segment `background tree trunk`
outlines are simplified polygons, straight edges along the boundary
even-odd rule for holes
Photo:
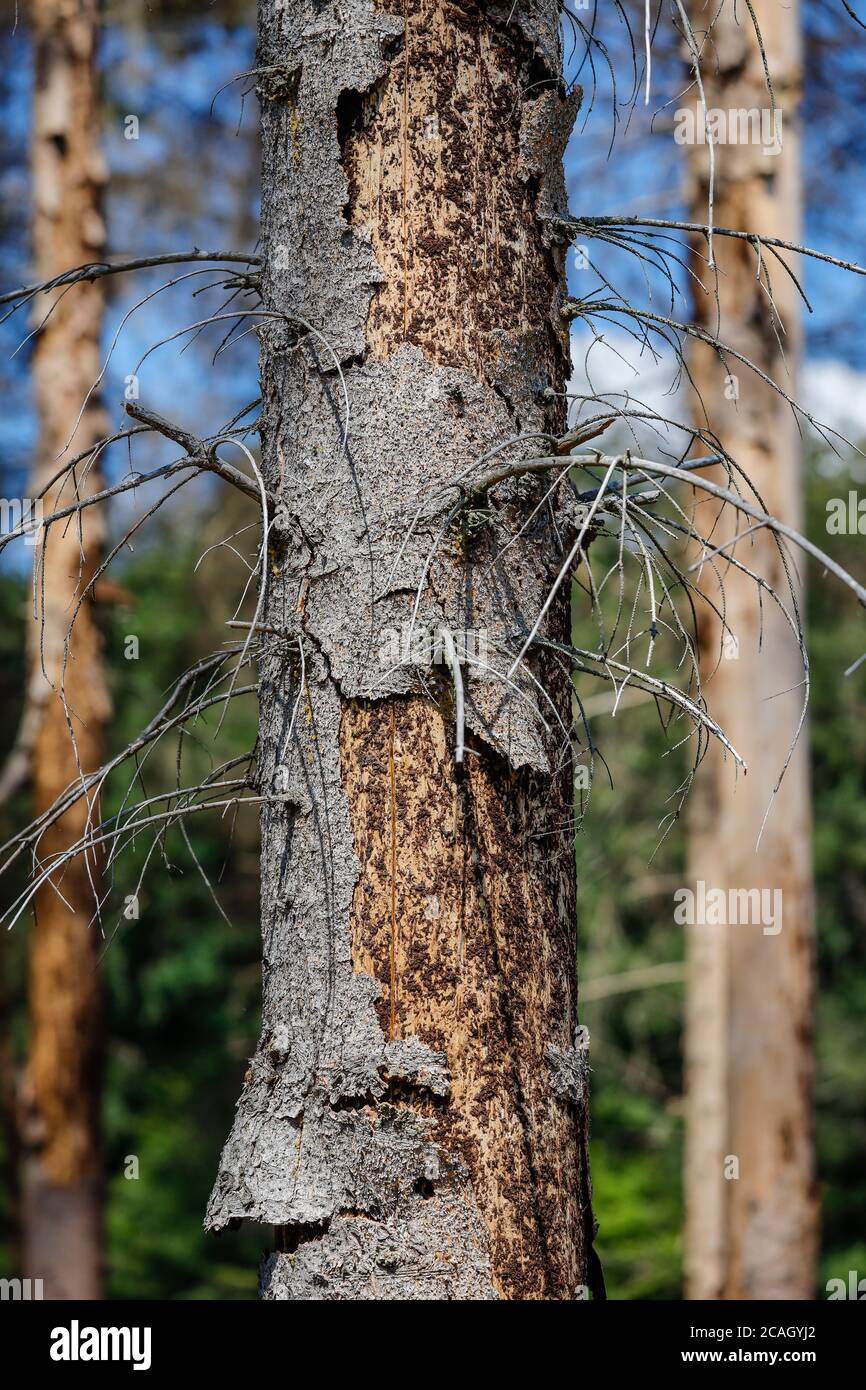
[[[97,1299],[102,1293],[102,1211],[99,1124],[102,1049],[97,959],[101,936],[93,920],[99,880],[99,860],[79,856],[37,893],[29,963],[29,1049],[25,1099],[24,1250],[25,1275],[43,1279],[46,1299]],[[104,176],[100,151],[95,56],[98,26],[97,0],[35,0],[31,10],[35,64],[33,128],[33,232],[35,273],[41,281],[103,254],[105,237],[99,202]],[[45,581],[37,586],[40,608],[31,632],[28,700],[32,739],[32,776],[36,815],[42,813],[77,775],[103,762],[103,730],[110,713],[102,666],[102,642],[89,596],[77,612],[64,668],[64,648],[71,618],[97,564],[102,541],[99,509],[93,506],[67,527],[54,526],[37,555]],[[40,433],[32,486],[36,496],[63,466],[63,455],[84,450],[104,434],[102,410],[92,396],[75,429],[82,406],[98,375],[103,294],[98,282],[51,295],[52,312],[35,339],[34,370]],[[46,859],[74,843],[84,831],[88,808],[84,798],[42,837],[39,853]],[[82,492],[100,488],[98,461],[77,470]],[[73,498],[71,483],[49,487],[44,511]]]
[[[338,5],[261,0],[259,68],[262,75],[264,304],[276,317],[261,327],[264,479],[281,500],[271,532],[265,624],[286,636],[266,636],[261,658],[260,789],[271,798],[262,813],[263,1028],[212,1196],[206,1224],[216,1230],[242,1217],[277,1225],[279,1248],[263,1265],[262,1292],[267,1299],[567,1299],[582,1296],[593,1233],[585,1143],[585,1053],[575,1050],[574,874],[571,773],[557,718],[568,722],[569,682],[553,663],[531,662],[550,694],[544,731],[536,686],[519,676],[517,692],[500,678],[538,611],[559,559],[546,513],[498,560],[497,554],[542,496],[537,483],[504,483],[476,535],[455,522],[426,566],[442,517],[409,527],[420,498],[465,471],[485,451],[522,431],[561,431],[564,413],[543,392],[564,389],[568,347],[558,319],[563,255],[547,234],[546,218],[565,209],[561,156],[580,98],[560,85],[556,3],[451,6],[442,0],[354,0]],[[418,624],[470,632],[499,678],[465,660],[467,751],[462,767],[455,761],[454,684],[446,664],[418,673],[388,655],[420,585]],[[568,599],[554,609],[546,633],[568,641]],[[318,330],[305,336],[293,314]]]
[[[706,605],[701,605],[699,638],[702,679],[712,713],[747,762],[749,775],[734,786],[733,769],[711,745],[692,793],[689,877],[714,887],[782,889],[783,917],[779,934],[764,934],[759,925],[690,928],[687,1032],[686,1279],[689,1298],[804,1299],[812,1296],[818,1220],[812,1170],[813,899],[807,738],[804,731],[755,853],[760,827],[800,715],[803,668],[793,635],[765,593],[762,624],[755,582],[726,564],[724,554],[701,572],[702,589],[725,613],[729,635]],[[799,240],[800,211],[797,110],[800,87],[800,42],[796,5],[754,0],[783,126],[783,151],[769,156],[757,143],[718,146],[715,219],[718,225]],[[783,400],[735,362],[731,380],[711,350],[697,346],[691,364],[698,390],[696,423],[709,425],[758,490],[768,511],[793,527],[802,528],[801,444],[792,412]],[[800,337],[796,292],[778,263],[771,265],[775,300],[783,322],[784,358],[774,333],[767,291],[758,281],[755,251],[746,243],[717,238],[721,319],[717,320],[712,273],[698,257],[692,262],[706,288],[695,292],[696,321],[744,354],[793,394]],[[702,56],[708,108],[765,110],[771,106],[755,32],[747,8],[724,5]],[[736,558],[765,579],[791,607],[779,551],[770,532],[764,529],[737,543]],[[703,145],[692,148],[691,219],[706,222],[708,151]],[[702,534],[721,546],[737,527],[731,510],[715,521],[715,505],[704,501],[697,513]],[[689,7],[699,42],[711,16],[701,0]],[[725,1178],[728,1158],[738,1160],[739,1177]]]

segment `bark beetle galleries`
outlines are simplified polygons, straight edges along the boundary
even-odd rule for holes
[[[474,4],[455,5],[433,0],[382,4],[381,9],[403,19],[403,40],[386,73],[362,99],[346,93],[342,135],[343,165],[351,186],[347,218],[354,226],[368,226],[383,281],[372,298],[367,325],[368,352],[386,358],[399,343],[416,342],[430,360],[465,366],[482,380],[495,352],[494,329],[517,335],[548,330],[537,365],[555,381],[562,373],[562,344],[553,309],[561,278],[561,263],[547,248],[537,214],[537,178],[521,177],[521,122],[528,105],[550,96],[552,79],[516,24],[496,23],[493,10]]]
[[[450,1097],[437,1116],[436,1142],[464,1162],[490,1236],[493,1274],[500,1296],[514,1298],[570,1298],[578,1283],[581,1236],[578,1138],[574,1113],[553,1095],[544,1052],[552,1021],[574,1017],[572,898],[566,865],[547,840],[551,810],[541,783],[482,758],[471,758],[464,779],[456,777],[450,734],[434,704],[414,697],[384,706],[347,704],[341,726],[342,762],[360,868],[352,912],[353,964],[384,984],[380,1022],[393,1037],[416,1037],[447,1055],[452,1080]],[[556,810],[568,820],[568,809],[560,797]]]
[[[390,1036],[416,1036],[447,1053],[454,1086],[436,1137],[463,1157],[491,1237],[495,1281],[503,1297],[570,1297],[578,1281],[580,1190],[573,1117],[552,1097],[543,1054],[549,1017],[575,1016],[569,866],[546,857],[550,842],[530,836],[548,829],[550,808],[538,804],[542,790],[481,754],[458,779],[443,717],[432,703],[418,697],[378,704],[347,704],[340,729],[344,778],[361,869],[352,912],[354,964],[384,984],[381,1019]],[[517,26],[496,26],[478,6],[456,7],[423,0],[410,6],[385,6],[405,19],[402,49],[370,93],[350,107],[341,135],[343,164],[351,187],[347,220],[369,228],[383,281],[372,298],[367,326],[369,354],[386,359],[401,343],[414,342],[430,360],[465,367],[482,381],[497,359],[496,330],[534,341],[536,370],[560,387],[563,355],[555,312],[562,268],[545,243],[537,206],[537,179],[521,177],[521,124],[528,91],[536,97],[551,87]],[[560,814],[568,821],[567,800],[559,792]]]

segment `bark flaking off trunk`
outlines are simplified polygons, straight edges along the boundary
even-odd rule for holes
[[[562,1086],[553,1058],[568,1057],[575,1036],[574,871],[567,679],[554,663],[532,660],[532,679],[502,680],[514,641],[531,626],[556,571],[557,551],[547,509],[498,557],[543,496],[537,483],[501,484],[477,535],[434,518],[410,525],[420,501],[461,474],[484,452],[518,433],[559,431],[567,355],[558,316],[563,254],[547,234],[547,220],[565,208],[561,155],[580,100],[560,82],[556,3],[528,7],[446,3],[283,5],[261,0],[260,23],[266,307],[285,318],[261,329],[265,480],[281,496],[271,535],[266,624],[283,632],[263,654],[258,779],[271,798],[262,812],[263,1030],[221,1163],[206,1222],[214,1230],[245,1217],[277,1225],[280,1246],[262,1268],[265,1298],[576,1298],[584,1285],[592,1219],[585,1149],[585,1095]],[[455,767],[451,677],[443,664],[423,670],[387,655],[409,623],[419,587],[418,627],[476,634],[489,670],[466,657],[466,769]],[[547,633],[567,638],[567,602],[553,609]]]

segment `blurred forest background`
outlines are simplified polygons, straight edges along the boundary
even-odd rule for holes
[[[253,1298],[259,1240],[254,1229],[206,1238],[200,1223],[243,1072],[258,1033],[259,965],[257,826],[247,813],[230,822],[210,813],[190,821],[191,846],[218,891],[219,911],[179,835],[144,880],[139,921],[126,921],[118,908],[135,889],[148,844],[118,862],[103,954],[108,1045],[105,1105],[109,1298]],[[684,750],[669,752],[653,705],[627,703],[611,721],[607,695],[588,707],[614,786],[599,774],[578,841],[581,1017],[593,1036],[592,1175],[609,1296],[616,1299],[678,1299],[682,1288],[682,1102],[683,940],[672,920],[671,893],[684,880],[685,830],[677,823],[658,848],[660,822],[685,771]],[[106,5],[101,54],[109,252],[121,258],[191,247],[251,249],[257,240],[256,99],[237,78],[254,66],[253,10],[224,0],[201,6],[124,0]],[[811,721],[818,917],[817,1164],[824,1212],[819,1294],[826,1279],[866,1266],[866,796],[866,668],[841,676],[864,650],[863,623],[855,599],[812,567],[807,620],[814,681]],[[242,500],[200,484],[149,524],[113,574],[125,593],[105,610],[106,656],[114,709],[109,751],[124,746],[151,715],[180,669],[220,646],[246,577],[242,562],[216,543],[250,518]],[[866,46],[835,41],[817,5],[806,57],[806,242],[840,255],[863,256],[863,125],[856,108],[866,92]],[[668,119],[614,120],[610,85],[601,69],[597,95],[579,118],[593,138],[575,142],[566,165],[574,210],[676,216],[682,213],[681,170]],[[863,283],[806,268],[806,285],[817,311],[808,324],[802,389],[833,422],[866,441]],[[169,415],[180,397],[187,427],[204,432],[256,396],[256,340],[248,334],[214,359],[220,334],[162,347],[141,371],[148,406]],[[0,7],[0,231],[4,288],[29,279],[27,143],[32,74],[26,15]],[[0,939],[3,1083],[1,1132],[0,1269],[15,1266],[17,1200],[12,1078],[25,1057],[25,919]],[[0,329],[0,492],[24,496],[35,424],[24,331],[17,319]],[[20,547],[0,570],[0,760],[12,744],[22,702],[29,552]],[[125,380],[149,346],[181,325],[180,291],[169,291],[144,304],[131,320],[110,363],[104,398],[112,419],[119,418]],[[827,500],[866,486],[863,458],[808,445],[808,534],[824,545]],[[123,316],[164,278],[157,274],[110,281],[105,347]],[[221,743],[224,757],[252,746],[255,707],[235,701]],[[861,580],[866,579],[863,537],[834,536],[831,554]],[[24,795],[0,809],[2,838],[29,818]],[[160,785],[174,778],[174,751],[157,752],[147,775]],[[208,767],[206,725],[184,756]],[[117,532],[138,504],[120,500],[109,524]],[[125,638],[139,637],[139,660],[125,659]],[[128,114],[139,117],[139,139],[123,136]],[[106,466],[117,477],[127,464],[117,450]],[[584,343],[575,342],[576,381],[582,379]],[[217,306],[204,293],[196,311],[201,318]]]

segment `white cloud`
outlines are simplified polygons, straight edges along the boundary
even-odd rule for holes
[[[815,417],[856,442],[866,439],[866,374],[841,361],[820,359],[806,362],[800,372],[800,389],[804,404]]]
[[[589,333],[575,333],[572,344],[573,373],[569,386],[569,393],[598,395],[620,409],[634,410],[648,409],[669,418],[687,423],[690,418],[690,403],[686,379],[679,381],[677,391],[670,391],[677,378],[677,362],[668,350],[658,362],[625,333],[613,331],[594,341]],[[807,360],[800,369],[797,400],[816,420],[856,443],[866,440],[866,374],[839,360]],[[669,429],[664,442],[667,451],[681,453],[689,437],[682,431]],[[596,414],[604,407],[600,403],[572,401],[572,415],[575,420]],[[645,426],[635,425],[639,447],[649,446],[654,434]],[[621,424],[616,435],[616,444],[634,443]]]

